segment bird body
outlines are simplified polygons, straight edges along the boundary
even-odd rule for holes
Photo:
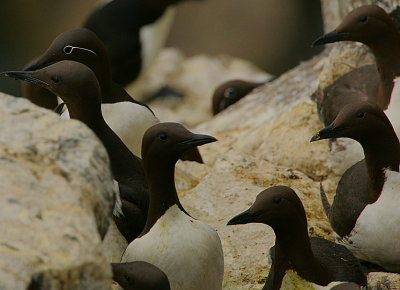
[[[398,214],[400,203],[400,173],[395,171],[387,170],[385,172],[386,180],[381,193],[377,201],[371,204],[366,205],[357,219],[356,223],[349,235],[342,237],[336,235],[337,241],[345,246],[352,251],[355,256],[361,260],[370,261],[375,263],[390,271],[396,272],[400,272],[400,214]]]
[[[256,200],[249,209],[234,217],[227,224],[234,225],[252,223],[261,223],[271,226],[276,236],[275,246],[270,249],[272,264],[267,280],[263,288],[268,290],[287,289],[295,283],[295,287],[305,287],[301,289],[325,289],[321,287],[333,286],[338,282],[354,282],[361,286],[366,286],[366,278],[362,271],[360,263],[346,247],[321,238],[308,236],[307,223],[305,211],[301,201],[297,195],[291,188],[284,186],[273,186],[258,194]]]
[[[399,188],[400,182],[399,164],[400,160],[400,143],[389,120],[378,106],[367,102],[358,102],[344,106],[331,125],[319,131],[310,141],[314,141],[322,139],[343,137],[352,138],[361,144],[366,158],[358,162],[346,170],[339,182],[333,203],[330,205],[322,188],[321,193],[322,204],[339,242],[349,248],[359,258],[380,266],[390,271],[400,271],[400,229],[396,225],[400,220],[400,192]]]
[[[149,262],[164,271],[168,277],[172,289],[222,289],[224,262],[222,247],[220,239],[216,231],[204,223],[195,219],[188,214],[180,203],[176,190],[174,178],[175,165],[182,153],[194,147],[216,141],[212,136],[194,134],[186,129],[182,125],[175,123],[159,123],[148,129],[143,137],[142,148],[142,156],[143,164],[150,191],[150,203],[145,227],[139,237],[131,242],[127,248],[122,258],[122,262],[143,261]]]
[[[189,216],[180,209],[177,205],[172,205],[165,213],[154,225],[148,233],[133,241],[127,248],[121,261],[123,262],[132,261],[145,261],[155,265],[167,274],[173,289],[221,289],[223,270],[223,259],[222,246],[219,237],[213,228],[204,223]]]
[[[400,75],[400,34],[394,22],[384,10],[376,5],[365,5],[356,8],[346,15],[336,29],[320,37],[312,45],[318,45],[340,41],[355,41],[360,42],[368,46],[375,57],[376,67],[369,65],[354,70],[341,77],[328,87],[313,94],[312,98],[316,100],[320,118],[326,127],[332,122],[340,110],[346,105],[356,101],[368,101],[377,105],[383,110],[400,111],[400,102],[397,97],[392,94],[395,78]],[[330,153],[334,171],[340,173],[362,158],[362,147],[351,140],[330,140]],[[396,132],[400,133],[400,118],[394,113],[389,117]]]

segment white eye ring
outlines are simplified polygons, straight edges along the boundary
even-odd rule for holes
[[[78,47],[70,45],[65,45],[67,46],[63,47],[63,52],[68,55],[72,53],[75,50],[73,49],[78,49],[82,50],[87,51],[95,55],[96,56],[98,55],[92,50],[86,48]]]

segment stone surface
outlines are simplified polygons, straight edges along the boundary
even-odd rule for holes
[[[355,8],[363,5],[376,4],[383,8],[388,12],[389,12],[396,8],[399,4],[398,0],[345,0],[347,1],[339,0],[321,0],[321,6],[323,17],[324,27],[326,32],[333,30],[341,21],[344,17],[349,12]]]
[[[290,186],[296,191],[302,200],[307,213],[310,234],[324,237],[332,240],[331,229],[322,208],[319,193],[319,182],[321,178],[328,195],[332,200],[339,177],[332,170],[327,149],[327,140],[309,144],[310,137],[323,127],[318,118],[315,105],[309,97],[319,84],[320,76],[327,61],[328,51],[319,56],[300,65],[276,80],[257,89],[249,95],[213,118],[205,109],[209,109],[211,95],[194,96],[180,104],[177,99],[170,98],[150,104],[157,112],[169,116],[168,120],[173,120],[192,125],[198,122],[191,119],[201,115],[197,120],[207,120],[192,129],[196,132],[213,135],[220,141],[199,148],[206,164],[202,165],[191,162],[178,162],[176,172],[176,180],[178,192],[182,203],[189,213],[217,229],[223,244],[225,260],[224,289],[261,289],[269,272],[268,252],[275,239],[272,229],[264,225],[255,224],[236,226],[225,226],[229,219],[248,208],[254,201],[257,194],[266,187],[279,184]],[[174,75],[173,82],[182,84],[182,90],[189,91],[207,92],[213,84],[212,80],[207,80],[210,73],[211,58],[202,57],[196,59],[195,74],[199,79],[184,83],[183,79],[190,79],[192,72]],[[394,287],[400,287],[396,279],[388,274],[381,274],[372,285],[385,282]],[[359,60],[354,61],[354,66],[371,60],[366,52],[359,52]],[[329,76],[326,68],[326,83],[338,76]],[[178,63],[181,67],[194,60],[188,59]],[[165,50],[161,53],[171,55],[172,50]],[[249,78],[253,75],[249,67]],[[331,67],[340,67],[331,63]],[[159,60],[166,56],[160,55]]]
[[[135,82],[135,86],[130,87],[127,89],[130,94],[139,98],[144,95],[148,94],[155,91],[166,84],[176,89],[185,95],[184,99],[176,97],[175,98],[159,99],[151,103],[151,107],[159,119],[163,121],[177,121],[189,126],[194,126],[212,118],[211,105],[211,98],[215,88],[225,81],[235,79],[240,79],[256,81],[264,81],[272,77],[247,61],[225,55],[217,56],[213,57],[204,55],[198,55],[193,57],[187,58],[177,49],[169,48],[171,49],[164,49],[158,56],[154,63],[146,72],[139,82]]]
[[[101,253],[101,238],[106,232],[112,212],[115,194],[106,151],[91,131],[84,125],[76,121],[61,121],[56,114],[32,105],[29,101],[0,94],[0,227],[0,289],[27,289],[28,285],[43,287],[39,289],[110,289],[111,269]]]

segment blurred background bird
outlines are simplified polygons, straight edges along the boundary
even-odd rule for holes
[[[218,0],[208,1],[186,1],[179,3],[166,45],[180,48],[189,56],[201,53],[213,55],[226,54],[250,60],[262,69],[274,75],[278,75],[320,51],[308,49],[310,44],[314,38],[322,33],[322,21],[320,9],[320,0],[290,0],[284,5],[272,0],[255,0],[251,1],[231,0]],[[21,0],[17,2],[7,0],[2,2],[2,8],[0,12],[0,31],[2,42],[0,53],[7,56],[0,59],[0,66],[2,70],[21,69],[31,60],[41,54],[58,34],[69,29],[83,26],[91,13],[101,5],[98,0],[78,1],[77,0],[56,2],[48,0],[38,1]],[[18,96],[22,95],[18,82],[2,79],[0,83],[0,88],[3,92]]]

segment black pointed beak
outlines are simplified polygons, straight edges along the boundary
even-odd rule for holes
[[[254,222],[254,218],[256,215],[250,213],[250,209],[247,210],[237,215],[230,220],[227,224],[228,225],[232,225],[245,224],[249,223]]]
[[[347,128],[345,127],[335,127],[335,126],[332,122],[332,124],[328,126],[321,130],[310,139],[310,142],[318,141],[319,140],[333,138],[340,137],[339,135],[338,137],[338,132],[342,131],[342,130]]]
[[[44,86],[48,86],[50,85],[45,82],[32,76],[33,71],[6,71],[8,72],[4,72],[0,73],[0,76],[10,77],[16,79],[22,80],[39,85]]]
[[[312,43],[312,47],[328,43],[331,43],[339,41],[344,40],[344,37],[349,33],[345,32],[338,32],[335,30],[325,34],[318,38]]]
[[[207,135],[198,134],[194,134],[193,133],[192,138],[185,140],[179,143],[181,145],[185,145],[189,147],[194,147],[203,145],[209,143],[216,142],[217,140],[217,139],[211,136]]]

